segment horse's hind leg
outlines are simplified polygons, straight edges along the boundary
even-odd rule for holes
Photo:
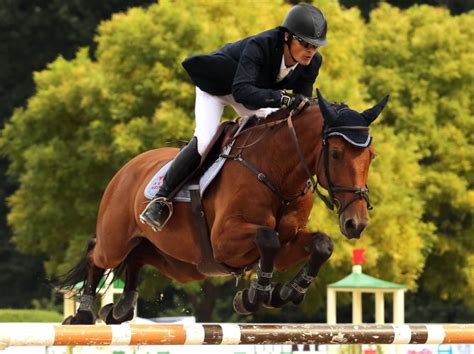
[[[266,305],[268,307],[280,307],[291,301],[295,304],[299,304],[303,301],[306,291],[314,280],[322,267],[332,254],[333,248],[332,240],[326,234],[318,232],[308,236],[307,232],[303,232],[304,235],[297,235],[296,242],[306,240],[311,240],[309,247],[295,247],[296,245],[291,243],[287,245],[288,251],[282,247],[282,251],[277,263],[279,267],[285,267],[286,263],[296,256],[294,253],[305,253],[307,249],[311,250],[309,261],[303,267],[292,280],[282,286],[281,284],[277,284],[272,287],[271,297],[269,301]],[[293,248],[293,252],[289,251]]]
[[[80,296],[80,303],[76,314],[65,319],[62,323],[67,325],[72,324],[94,324],[96,319],[95,313],[93,308],[96,296],[96,289],[105,270],[96,266],[93,264],[91,255],[95,246],[95,238],[89,242],[87,251],[85,255],[71,271],[63,282],[62,286],[67,287],[72,287],[80,281],[84,281],[83,293]]]
[[[108,324],[118,324],[132,319],[138,298],[138,293],[137,289],[139,282],[139,273],[141,268],[146,264],[154,266],[164,275],[183,283],[191,281],[202,280],[205,276],[198,272],[195,265],[183,262],[172,258],[160,253],[152,243],[146,239],[141,239],[140,243],[132,250],[125,261],[126,265],[125,287],[122,295],[116,304],[109,304],[105,306],[100,310],[99,314],[102,320]]]
[[[233,304],[235,311],[241,314],[248,314],[257,311],[260,305],[266,303],[270,300],[271,290],[271,281],[273,273],[274,263],[275,257],[280,248],[280,244],[278,234],[272,229],[265,227],[261,227],[257,232],[255,242],[260,254],[260,259],[257,266],[256,277],[251,283],[249,288],[239,292],[235,295]]]
[[[132,262],[127,264],[126,271],[125,288],[118,301],[116,304],[111,303],[106,305],[100,309],[99,314],[100,318],[107,324],[120,324],[124,322],[132,320],[134,316],[134,311],[136,307],[138,299],[138,291],[136,290],[138,285],[138,275],[142,265]]]
[[[99,314],[100,318],[107,324],[119,324],[133,319],[138,299],[138,293],[137,289],[139,282],[139,273],[141,269],[146,262],[145,256],[151,253],[145,249],[146,243],[143,241],[130,252],[125,261],[125,285],[124,290],[116,304],[111,303],[106,305],[100,309]]]

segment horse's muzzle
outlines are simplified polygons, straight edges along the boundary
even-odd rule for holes
[[[365,218],[361,219],[354,217],[350,217],[346,218],[341,214],[339,222],[340,229],[344,236],[348,239],[359,239],[366,227],[368,223],[368,219]]]

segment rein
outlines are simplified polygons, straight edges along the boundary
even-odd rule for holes
[[[277,230],[286,207],[296,199],[306,194],[310,187],[325,204],[330,210],[334,210],[335,206],[338,205],[338,216],[351,204],[360,198],[366,201],[368,210],[372,209],[368,195],[369,191],[367,185],[363,188],[339,186],[332,184],[329,171],[329,149],[328,136],[330,132],[345,130],[368,130],[368,127],[360,126],[345,126],[323,129],[322,149],[316,165],[316,171],[312,173],[307,163],[296,133],[293,123],[293,117],[304,110],[309,104],[311,99],[306,98],[297,108],[291,111],[288,117],[271,122],[251,127],[245,130],[238,131],[231,140],[235,141],[240,136],[245,133],[249,133],[241,146],[235,147],[238,151],[235,155],[231,155],[221,154],[220,157],[237,161],[243,165],[256,175],[257,179],[263,183],[275,194],[279,197],[281,204],[277,214],[275,230]],[[286,122],[293,142],[305,172],[308,178],[308,183],[305,187],[302,192],[292,196],[283,195],[271,182],[266,175],[255,166],[242,157],[243,150],[256,144],[263,139],[268,130],[266,129],[257,140],[247,145],[246,144],[250,137],[252,132],[257,129],[268,128],[280,125]],[[319,189],[317,185],[321,185],[318,174],[322,158],[324,159],[325,176],[328,184],[328,191],[329,197],[324,195]],[[348,192],[356,194],[343,208],[334,194],[339,192]]]
[[[238,132],[233,138],[234,142],[240,135],[242,135],[245,133],[252,133],[254,130],[273,127],[281,124],[287,121],[288,117],[279,120],[263,124],[260,124]],[[265,131],[261,134],[259,138],[253,142],[247,145],[237,146],[234,148],[238,149],[243,150],[248,148],[256,144],[263,139],[263,138],[269,130],[265,129]],[[250,138],[251,134],[249,134],[248,139],[247,137],[246,141]],[[242,123],[245,124],[246,122]]]

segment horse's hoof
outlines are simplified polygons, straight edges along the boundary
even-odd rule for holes
[[[289,300],[290,299],[283,299],[281,295],[282,284],[278,283],[279,284],[272,284],[272,289],[270,298],[267,307],[272,308],[280,308],[287,304]]]
[[[248,301],[248,289],[244,289],[246,290],[241,290],[236,293],[233,300],[233,307],[235,312],[242,315],[247,315],[257,311],[259,306],[257,302],[253,304]]]
[[[132,320],[134,316],[134,307],[128,309],[124,307],[120,308],[117,309],[117,304],[113,307],[112,315],[117,321],[124,322]]]
[[[251,313],[251,312],[247,310],[243,304],[243,291],[241,290],[235,294],[233,301],[233,307],[235,312],[242,315],[247,315]]]
[[[124,322],[131,321],[134,317],[134,310],[132,309],[130,309],[127,313],[122,316],[118,318],[116,318],[113,314],[113,310],[112,312],[107,319],[106,324],[120,324]]]
[[[69,325],[73,324],[71,323],[74,317],[71,315],[69,316],[65,319],[62,321],[62,325]]]
[[[279,296],[279,292],[281,287],[281,283],[272,283],[271,288],[270,295],[267,301],[266,301],[262,304],[265,308],[272,309],[278,308],[283,306],[286,303],[281,303],[281,300]]]
[[[106,323],[109,316],[111,316],[111,315],[113,308],[113,303],[109,303],[101,308],[99,311],[99,317],[102,321]]]
[[[115,318],[113,315],[113,309],[114,305],[115,304],[111,303],[106,305],[99,310],[99,316],[103,322],[105,322],[107,325],[120,324],[124,322],[132,320],[134,316],[134,312],[133,309],[129,310],[125,315],[119,318]]]
[[[264,304],[265,307],[270,308],[280,308],[282,307],[291,301],[296,305],[300,304],[304,298],[304,294],[297,292],[292,288],[287,286],[288,285],[283,286],[283,285],[279,283],[277,284],[272,284],[271,296],[268,302]]]
[[[292,299],[291,299],[294,305],[299,305],[304,300],[305,294],[294,292]]]
[[[127,291],[122,294],[118,302],[114,304],[112,313],[114,318],[123,322],[133,319],[134,311],[137,304],[138,298],[138,291]],[[132,318],[129,317],[131,313]]]
[[[94,324],[96,319],[93,313],[89,311],[77,311],[76,315],[67,317],[62,323],[64,325],[75,325],[90,324]]]
[[[268,302],[264,306],[271,308],[278,308],[282,307],[291,301],[293,304],[298,305],[303,301],[305,294],[296,291],[291,287],[287,285],[283,286],[280,284],[272,284],[272,289],[270,298]]]
[[[76,325],[77,324],[95,324],[96,318],[96,317],[92,311],[77,311],[76,315],[74,316],[77,321]]]

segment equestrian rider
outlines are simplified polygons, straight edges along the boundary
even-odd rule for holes
[[[191,140],[177,155],[164,178],[161,188],[140,215],[140,220],[160,231],[171,215],[170,208],[171,202],[167,197],[185,178],[197,168],[205,151],[217,130],[225,106],[232,106],[241,117],[255,115],[263,117],[282,107],[296,108],[306,96],[312,96],[313,86],[322,63],[322,57],[317,48],[326,44],[327,23],[323,14],[318,8],[306,3],[301,3],[291,8],[281,26],[241,40],[237,42],[224,45],[221,49],[206,55],[193,55],[182,63],[196,87],[195,113],[196,121],[194,136]],[[292,90],[291,94],[286,89]]]

